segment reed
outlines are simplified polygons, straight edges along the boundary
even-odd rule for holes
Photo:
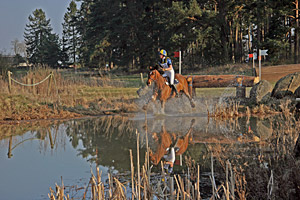
[[[163,199],[167,198],[174,199],[201,199],[200,186],[200,169],[199,165],[192,165],[197,168],[193,170],[196,175],[190,175],[189,169],[187,174],[167,174],[163,166],[163,162],[161,162],[160,172],[156,173],[151,172],[152,167],[147,168],[147,158],[143,166],[139,164],[139,154],[140,150],[139,139],[139,134],[136,130],[137,146],[137,164],[134,163],[132,154],[132,150],[129,149],[131,165],[131,196],[127,191],[125,185],[127,181],[123,182],[118,179],[118,177],[108,173],[108,182],[106,183],[102,181],[98,166],[96,169],[97,174],[96,177],[91,169],[91,178],[84,191],[83,196],[84,199],[90,199],[94,200],[103,199],[156,199]],[[213,194],[211,199],[234,199],[234,194],[232,194],[235,182],[232,182],[234,174],[231,167],[231,165],[228,160],[226,173],[227,175],[226,184],[217,185],[214,179],[215,179],[214,172],[213,155],[211,155],[211,171],[212,169],[211,177],[213,188]],[[71,198],[65,195],[63,188],[64,186],[62,181],[62,185],[56,187],[57,191],[55,193],[50,187],[49,199],[55,200],[62,197],[66,199]],[[136,170],[134,170],[134,165],[138,166]]]

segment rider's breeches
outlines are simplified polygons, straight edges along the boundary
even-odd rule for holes
[[[175,73],[173,69],[172,70],[164,71],[164,76],[168,76],[170,80],[170,84],[173,85],[174,83],[174,79]]]

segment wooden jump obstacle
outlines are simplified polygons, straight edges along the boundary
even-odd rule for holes
[[[236,96],[239,97],[245,97],[246,95],[246,87],[251,87],[255,85],[255,84],[259,82],[259,77],[252,76],[236,75],[187,75],[189,76],[185,76],[189,84],[189,91],[192,96],[195,96],[196,94],[195,88],[210,88],[231,87],[236,87]]]

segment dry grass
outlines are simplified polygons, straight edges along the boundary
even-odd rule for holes
[[[117,112],[130,112],[136,109],[131,100],[136,97],[136,88],[124,88],[121,83],[116,80],[113,81],[107,78],[101,78],[97,76],[90,76],[90,77],[64,74],[59,71],[52,70],[48,68],[37,68],[27,72],[27,74],[18,78],[16,75],[12,74],[12,78],[22,83],[27,84],[37,83],[45,79],[49,74],[53,73],[53,76],[37,86],[23,86],[14,82],[12,84],[12,88],[11,93],[9,93],[8,86],[8,81],[3,79],[0,80],[0,92],[1,96],[0,101],[0,120],[13,120],[36,119],[63,118],[67,117],[71,118],[81,116],[72,114],[64,110],[69,107],[68,111],[77,112],[78,114],[93,115],[109,114]],[[118,84],[118,87],[113,86]]]
[[[131,170],[131,175],[124,175],[128,178],[120,178],[119,174],[109,175],[108,181],[103,180],[99,182],[99,175],[92,175],[84,194],[87,199],[97,199],[100,195],[102,199],[162,199],[166,198],[189,199],[199,199],[204,196],[203,193],[210,193],[212,199],[297,199],[300,193],[300,177],[299,173],[300,167],[300,162],[295,159],[294,154],[294,146],[299,134],[300,126],[299,122],[291,115],[289,113],[274,117],[278,118],[276,123],[272,125],[274,127],[272,136],[265,141],[248,142],[239,144],[235,143],[223,144],[216,142],[206,145],[207,151],[207,159],[211,160],[210,169],[211,191],[200,191],[198,183],[200,182],[199,175],[200,171],[199,164],[189,157],[186,157],[185,162],[188,169],[187,172],[172,174],[167,174],[163,167],[159,167],[158,172],[152,172],[148,165],[147,152],[145,157],[146,159],[143,165],[139,165],[139,159],[132,159],[132,150],[130,150]],[[99,127],[95,126],[94,134],[100,129],[108,130],[116,124],[117,127],[123,126],[121,130],[130,126],[124,118],[112,119],[114,118],[105,118],[107,119],[96,123]],[[137,148],[139,145],[139,137],[137,133]],[[105,137],[111,137],[108,131]],[[125,132],[121,132],[118,134],[125,134]],[[136,151],[140,151],[138,147]],[[133,160],[137,160],[134,164]]]
[[[299,135],[300,126],[299,122],[295,120],[293,116],[289,113],[278,116],[277,124],[272,125],[277,128],[273,130],[273,135],[266,142],[252,143],[244,143],[243,148],[235,146],[234,144],[230,145],[212,144],[208,145],[208,149],[219,162],[224,172],[223,179],[225,179],[226,162],[230,160],[232,164],[235,177],[235,192],[239,199],[298,199],[300,192],[300,174],[299,176],[300,163],[294,156],[294,152],[295,142]]]

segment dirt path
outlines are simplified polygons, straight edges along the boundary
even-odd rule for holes
[[[276,82],[277,81],[281,78],[289,74],[296,72],[300,72],[300,64],[292,64],[288,65],[284,65],[272,66],[262,67],[262,79],[266,80],[272,83]],[[257,71],[258,73],[258,68]]]

